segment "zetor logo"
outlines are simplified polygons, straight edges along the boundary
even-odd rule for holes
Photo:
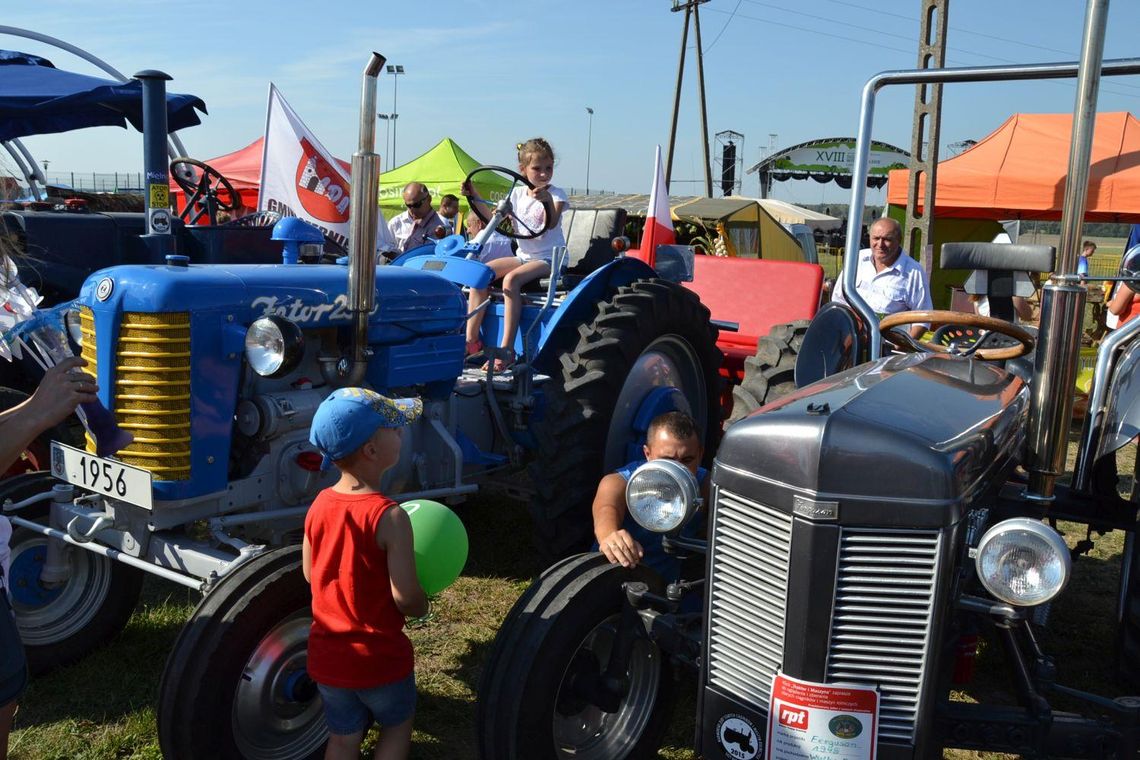
[[[797,709],[782,704],[779,709],[779,723],[784,726],[805,731],[808,727],[808,711],[805,709]]]
[[[349,190],[339,171],[328,163],[307,139],[302,138],[301,142],[302,154],[297,168],[296,177],[297,194],[301,204],[310,215],[325,222],[336,223],[348,222],[350,201]]]

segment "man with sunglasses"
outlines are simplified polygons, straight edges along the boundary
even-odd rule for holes
[[[401,253],[434,241],[449,234],[447,225],[433,208],[431,203],[432,197],[426,186],[422,183],[412,182],[404,187],[402,195],[406,211],[393,218],[388,224],[389,228],[396,240],[398,248]]]

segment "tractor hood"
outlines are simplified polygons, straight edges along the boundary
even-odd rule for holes
[[[990,363],[936,355],[904,355],[878,360],[814,383],[732,425],[727,432],[715,458],[714,483],[766,503],[799,495],[810,501],[838,502],[838,509],[846,509],[845,522],[860,509],[877,524],[942,525],[958,520],[958,507],[990,484],[997,469],[1012,466],[1023,440],[1028,391],[1019,378]]]
[[[307,329],[351,324],[346,294],[348,271],[341,265],[274,265],[198,266],[123,266],[96,271],[84,282],[78,301],[96,312],[198,312],[223,311],[237,324],[247,324],[263,316],[278,314]],[[373,334],[369,337],[380,342],[399,340],[404,329],[417,334],[452,332],[460,328],[466,313],[466,303],[457,287],[434,274],[394,267],[378,267],[376,275],[377,302],[370,323],[395,327],[392,335]]]

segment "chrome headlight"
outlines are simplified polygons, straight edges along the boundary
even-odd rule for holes
[[[978,546],[975,562],[979,578],[984,587],[995,597],[1012,605],[1029,606],[1042,604],[1054,598],[1065,586],[1070,576],[1071,562],[1069,550],[1060,536],[1045,524],[1026,518],[1016,518],[1003,521],[990,528],[983,536]]]
[[[284,376],[297,367],[303,355],[304,339],[298,326],[278,314],[258,319],[251,324],[245,335],[245,357],[252,369],[260,376],[272,378]]]
[[[657,533],[668,533],[681,527],[694,512],[699,502],[699,488],[695,477],[685,466],[673,460],[657,459],[641,465],[630,478],[626,487],[626,501],[629,512],[642,527]]]

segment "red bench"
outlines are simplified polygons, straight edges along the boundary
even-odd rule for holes
[[[710,310],[713,320],[739,323],[739,332],[721,331],[717,346],[726,354],[722,374],[737,383],[743,378],[743,360],[755,354],[759,337],[768,333],[771,326],[814,317],[819,306],[823,274],[821,266],[806,263],[698,255],[695,260],[694,281],[686,284]]]

